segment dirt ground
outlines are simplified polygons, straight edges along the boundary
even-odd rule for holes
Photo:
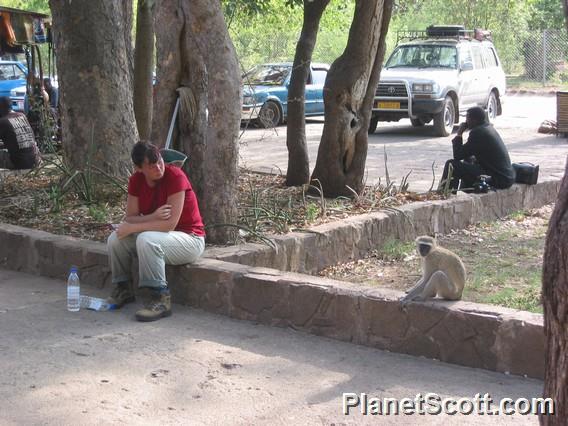
[[[126,182],[116,182],[104,181],[100,183],[89,182],[89,179],[71,179],[72,173],[64,173],[53,161],[58,157],[51,157],[52,163],[24,175],[11,175],[0,178],[0,222],[41,230],[52,233],[97,241],[106,241],[111,231],[110,224],[122,222],[126,201]],[[284,175],[256,173],[241,168],[238,186],[239,232],[235,234],[235,244],[247,241],[257,241],[272,234],[281,234],[323,223],[343,219],[348,216],[366,213],[414,201],[442,198],[434,192],[420,194],[406,191],[393,183],[378,184],[368,187],[353,200],[342,198],[332,200],[307,194],[307,188],[286,186]]]
[[[535,312],[542,312],[540,301],[542,262],[547,227],[553,206],[548,205],[539,209],[517,212],[499,221],[488,223],[483,223],[445,235],[437,236],[438,244],[455,252],[461,257],[466,267],[468,276],[463,296],[464,300],[498,305]],[[413,243],[403,243],[399,241],[389,241],[382,252],[376,251],[364,259],[334,266],[322,271],[320,275],[348,282],[379,286],[404,291],[410,288],[420,277],[420,260]]]

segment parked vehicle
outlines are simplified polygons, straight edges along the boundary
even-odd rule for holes
[[[11,92],[15,89],[17,89],[23,86],[25,91],[27,68],[21,63],[17,61],[0,61],[0,96],[6,96],[11,97]],[[12,108],[16,111],[23,111],[24,107],[23,102],[23,96],[20,103],[20,100],[12,99]]]
[[[12,110],[20,112],[27,112],[27,104],[26,85],[22,85],[24,86],[19,86],[15,88],[10,91],[10,96],[12,103]]]
[[[274,127],[286,121],[287,113],[288,91],[293,63],[274,63],[257,65],[243,76],[243,101],[241,119],[246,121],[254,120],[262,127]],[[305,90],[305,116],[315,116],[324,115],[323,89],[329,65],[312,63]]]
[[[426,31],[412,31],[398,32],[399,41],[406,40],[396,47],[383,68],[374,99],[369,129],[369,134],[374,132],[379,121],[398,121],[403,118],[410,118],[412,125],[417,128],[433,121],[436,136],[448,136],[459,119],[459,115],[474,106],[481,106],[486,109],[490,120],[501,114],[506,87],[505,75],[494,45],[491,41],[489,32],[480,30],[468,31],[462,26],[429,26]]]

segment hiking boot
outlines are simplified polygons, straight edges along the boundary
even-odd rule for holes
[[[152,291],[152,295],[149,301],[146,303],[144,308],[136,312],[136,318],[138,321],[147,322],[154,321],[164,317],[167,317],[171,315],[171,297],[169,291],[167,290],[162,292]]]
[[[125,304],[135,302],[135,297],[130,287],[128,282],[120,282],[122,283],[117,283],[109,298],[107,298],[107,302],[110,306],[114,305],[114,309],[118,309],[124,306]]]

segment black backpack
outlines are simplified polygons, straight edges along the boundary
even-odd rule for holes
[[[512,164],[514,171],[515,169],[516,177],[515,182],[524,184],[533,185],[537,183],[539,171],[539,166],[526,162],[521,163],[514,163]]]

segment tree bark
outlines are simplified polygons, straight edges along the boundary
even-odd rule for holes
[[[152,81],[153,79],[154,41],[153,17],[155,0],[139,0],[138,5],[136,27],[136,42],[134,56],[134,91],[133,96],[134,110],[138,132],[141,140],[147,140],[151,137],[152,120],[153,92]]]
[[[393,0],[356,0],[354,17],[345,51],[332,65],[328,73],[324,90],[324,99],[326,118],[312,179],[318,179],[326,197],[353,196],[352,189],[358,193],[362,190],[368,141],[367,133],[373,97],[378,82],[386,45],[386,37],[392,9]]]
[[[330,0],[318,0],[312,1],[304,0],[304,8],[303,25],[300,37],[297,44],[288,94],[287,134],[288,162],[286,181],[286,186],[298,186],[309,182],[309,161],[305,130],[305,86],[310,70],[310,65],[317,37],[321,17]]]
[[[62,120],[62,136],[65,159],[72,169],[85,170],[91,164],[114,176],[128,176],[131,170],[130,153],[131,147],[138,140],[132,101],[132,69],[130,40],[131,6],[126,2],[83,2],[67,0],[49,0],[52,13],[55,46],[57,53],[57,62]]]
[[[156,37],[157,49],[157,78],[153,124],[153,138],[159,146],[164,146],[177,99],[180,95],[189,102],[190,108],[181,106],[171,147],[186,153],[189,156],[184,168],[190,179],[199,200],[203,200],[206,173],[205,156],[205,143],[207,135],[207,71],[204,60],[199,53],[195,38],[187,31],[186,18],[189,14],[189,3],[178,0],[162,0],[158,5],[156,11],[156,28],[168,28],[168,31],[157,31]]]
[[[181,85],[182,75],[182,66],[186,53],[181,51],[182,40],[186,38],[184,34],[185,17],[181,11],[182,5],[182,0],[161,0],[157,2],[155,13],[156,57],[156,66],[157,80],[154,90],[152,126],[152,142],[161,147],[165,146],[166,138],[178,95],[176,91]],[[193,160],[190,155],[189,161]]]
[[[554,210],[550,219],[547,235],[544,255],[542,297],[544,312],[544,328],[546,340],[545,357],[545,376],[544,397],[554,398],[555,404],[555,416],[540,416],[541,425],[565,425],[568,418],[568,262],[568,169],[567,167],[561,186]]]
[[[219,2],[202,0],[163,0],[158,6],[156,17],[156,31],[158,54],[158,83],[156,91],[153,137],[164,142],[175,105],[176,89],[180,88],[181,102],[176,147],[189,155],[189,174],[199,199],[200,207],[207,228],[208,242],[226,242],[233,238],[233,228],[211,225],[235,224],[237,220],[237,185],[238,135],[240,124],[240,106],[241,90],[240,73],[235,51],[226,27]]]
[[[544,316],[544,329],[546,342],[545,353],[545,359],[544,398],[553,398],[555,405],[555,414],[546,416],[540,415],[539,419],[541,424],[548,426],[565,425],[568,418],[568,262],[568,162],[555,205],[555,207],[549,222],[543,260],[542,297]],[[568,32],[568,0],[562,0],[566,27]]]

